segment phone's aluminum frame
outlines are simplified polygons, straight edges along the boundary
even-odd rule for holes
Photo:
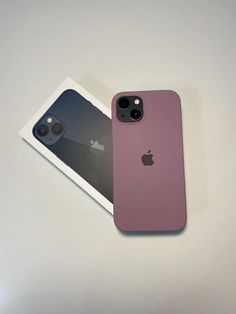
[[[43,105],[33,116],[29,121],[23,128],[19,133],[22,138],[30,144],[53,164],[58,168],[78,185],[106,209],[109,213],[113,214],[113,204],[100,193],[84,179],[77,173],[68,166],[62,161],[46,147],[35,138],[32,131],[34,126],[38,121],[47,111],[57,99],[64,91],[68,89],[72,89],[76,91],[95,106],[106,115],[111,119],[111,112],[109,108],[104,105],[86,90],[77,83],[70,78],[68,76],[57,89],[47,100]]]

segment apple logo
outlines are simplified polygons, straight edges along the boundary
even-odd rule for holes
[[[147,153],[147,154],[142,155],[141,159],[143,164],[146,166],[152,166],[154,162],[153,159],[153,154],[151,154],[151,150],[150,149]]]
[[[104,151],[104,145],[100,144],[99,143],[96,139],[95,141],[93,140],[90,141],[91,147],[92,148],[100,151]]]

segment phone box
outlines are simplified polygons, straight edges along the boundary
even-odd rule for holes
[[[99,203],[109,212],[113,215],[113,204],[77,173],[73,169],[68,166],[61,160],[52,152],[38,140],[34,137],[33,132],[33,127],[38,121],[47,111],[51,106],[65,90],[72,89],[76,91],[111,119],[111,114],[110,110],[86,90],[70,78],[66,78],[63,82],[34,115],[24,127],[20,132],[20,134],[24,140],[25,140],[30,144],[45,157],[71,179]]]

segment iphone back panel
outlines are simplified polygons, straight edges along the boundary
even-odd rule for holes
[[[139,232],[172,231],[180,230],[186,225],[186,205],[183,148],[181,114],[181,101],[177,93],[169,90],[162,90],[158,91],[126,92],[117,94],[113,99],[112,104],[113,153],[113,187],[114,221],[119,230],[126,232],[133,231]]]

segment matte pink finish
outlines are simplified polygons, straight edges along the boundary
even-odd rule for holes
[[[113,99],[112,104],[113,144],[113,189],[114,211],[114,220],[117,227],[122,231],[176,231],[182,229],[186,222],[186,204],[184,174],[183,145],[182,140],[181,106],[181,102],[177,93],[167,90],[161,91],[127,92],[117,94]],[[143,99],[144,111],[144,116],[141,121],[134,123],[123,123],[119,121],[116,116],[116,103],[119,98],[126,95],[137,95]],[[145,167],[141,160],[142,155],[147,153],[150,149],[153,156],[154,165]]]

